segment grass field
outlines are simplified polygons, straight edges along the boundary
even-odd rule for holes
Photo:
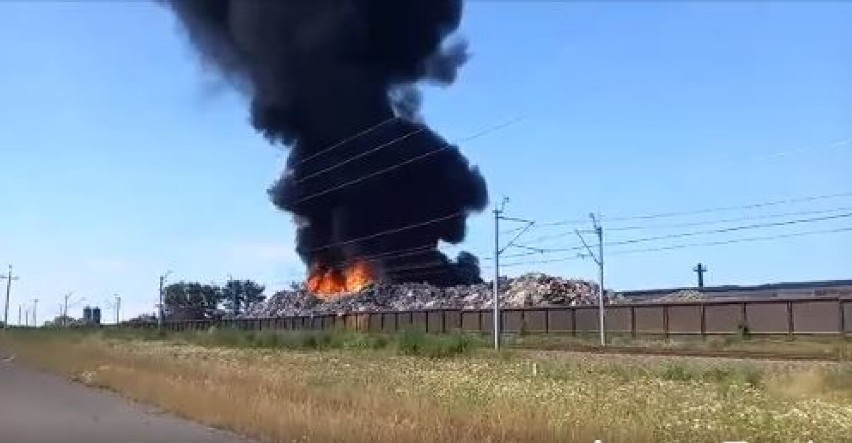
[[[815,359],[831,359],[845,361],[852,361],[852,339],[842,339],[836,336],[796,336],[791,338],[782,335],[752,336],[734,335],[712,336],[704,338],[696,336],[672,336],[665,338],[658,336],[644,336],[632,337],[628,334],[609,334],[607,344],[624,349],[656,349],[686,351],[722,351],[771,353],[813,357]],[[598,348],[598,336],[594,334],[580,335],[576,336],[551,334],[531,334],[513,337],[511,346],[515,348],[562,350]]]
[[[374,442],[588,442],[727,441],[852,442],[852,366],[848,363],[768,362],[535,352],[516,350],[499,355],[481,348],[480,339],[457,335],[433,337],[412,333],[395,336],[378,336],[350,333],[246,333],[223,331],[165,334],[130,332],[11,331],[0,335],[0,347],[24,361],[94,386],[104,387],[186,417],[268,441]]]

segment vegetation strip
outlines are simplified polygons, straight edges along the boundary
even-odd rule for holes
[[[629,354],[667,356],[702,357],[735,359],[740,360],[751,359],[784,361],[785,360],[821,362],[819,361],[835,362],[842,361],[842,357],[835,355],[815,355],[811,353],[787,353],[732,350],[711,350],[634,347],[624,346],[609,346],[605,347],[593,346],[568,346],[563,350],[575,352],[584,352],[604,354]]]
[[[204,423],[268,441],[341,442],[520,442],[573,442],[742,441],[849,441],[852,434],[852,374],[849,363],[786,361],[742,361],[704,358],[668,360],[663,356],[577,354],[542,358],[519,352],[492,354],[477,337],[412,334],[381,336],[345,332],[323,333],[253,333],[212,329],[181,333],[117,331],[8,331],[0,336],[0,348],[16,353],[22,361],[66,375],[87,384],[113,389],[127,396]]]

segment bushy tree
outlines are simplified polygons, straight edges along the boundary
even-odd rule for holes
[[[156,314],[144,313],[137,316],[121,323],[124,324],[128,324],[132,325],[139,324],[146,324],[155,323],[159,320]]]
[[[53,327],[64,327],[81,325],[83,323],[82,320],[73,318],[73,317],[62,315],[60,315],[51,320],[44,323],[44,327],[48,328]]]
[[[255,304],[261,302],[265,299],[264,291],[265,287],[251,280],[237,280],[233,279],[228,281],[222,289],[222,299],[225,309],[229,312],[237,314],[244,312],[249,308]]]
[[[223,294],[222,288],[214,285],[201,284],[196,282],[182,282],[168,285],[164,290],[165,314],[167,318],[178,320],[191,320],[211,318],[215,315]]]

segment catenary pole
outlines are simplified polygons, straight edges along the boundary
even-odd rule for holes
[[[501,212],[502,211],[495,206],[494,213],[494,270],[493,293],[493,322],[494,350],[500,350],[500,318],[499,295],[499,257],[500,253],[499,242],[499,221]]]
[[[599,318],[599,328],[600,342],[601,346],[606,346],[605,318],[604,281],[604,253],[603,228],[600,219],[593,214],[590,214],[598,240],[598,256],[596,261],[599,268],[599,286],[598,290]]]
[[[120,295],[116,294],[115,295],[115,300],[116,298],[115,307],[115,315],[116,324],[117,326],[120,322],[120,315],[121,303],[121,299]]]
[[[63,326],[67,326],[68,320],[68,301],[73,292],[68,292],[64,297],[64,304],[62,318]]]
[[[5,304],[3,324],[3,328],[8,328],[8,323],[9,305],[11,288],[11,284],[13,280],[18,280],[18,277],[13,275],[12,270],[12,266],[11,263],[8,267],[8,276],[0,276],[0,279],[7,279],[6,285]]]
[[[598,324],[600,343],[601,346],[606,346],[605,317],[604,261],[603,236],[603,229],[599,219],[595,214],[590,214],[593,224],[594,230],[592,231],[596,234],[598,241],[598,249],[596,254],[587,243],[580,230],[575,230],[575,232],[590,256],[598,266],[599,275],[598,280],[599,286],[597,295],[598,301],[599,326]]]
[[[172,271],[168,271],[159,277],[159,305],[158,328],[162,328],[164,321],[164,317],[165,313],[164,308],[164,287],[166,280],[166,278],[170,275]]]

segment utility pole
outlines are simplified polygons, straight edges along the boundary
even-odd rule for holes
[[[29,325],[29,309],[28,307],[25,311],[25,326],[28,327]]]
[[[598,258],[597,262],[599,266],[599,293],[598,297],[599,307],[599,322],[601,346],[606,346],[605,321],[605,303],[604,296],[605,292],[604,271],[603,227],[598,219],[594,214],[590,214],[598,240]]]
[[[13,276],[12,271],[12,266],[11,263],[8,267],[8,276],[0,276],[0,279],[6,279],[7,281],[5,300],[5,305],[3,325],[4,329],[9,327],[8,326],[9,300],[10,298],[11,284],[13,280],[18,280],[19,277]]]
[[[121,301],[121,297],[117,294],[115,294],[115,300],[116,298],[115,307],[115,316],[116,324],[117,326],[120,322],[120,315]]]
[[[598,240],[598,250],[596,255],[586,242],[579,230],[575,230],[576,233],[591,257],[597,263],[599,270],[598,306],[599,322],[599,331],[600,343],[601,347],[606,346],[605,319],[604,284],[604,269],[603,228],[599,218],[591,212],[590,217],[592,221],[594,230]]]
[[[500,337],[501,328],[500,327],[499,289],[499,223],[500,217],[506,202],[505,197],[499,209],[495,205],[494,212],[494,269],[493,292],[493,325],[494,349],[499,351],[501,342]]]
[[[69,303],[69,299],[73,294],[73,290],[64,296],[64,308],[60,305],[62,312],[63,321],[63,325],[67,325],[70,318],[68,314]],[[84,296],[70,304],[73,306],[81,302],[86,300],[86,297]]]
[[[504,197],[499,207],[495,206],[494,213],[494,229],[495,234],[494,239],[494,271],[493,294],[493,321],[494,349],[499,351],[501,343],[501,330],[500,320],[501,314],[499,300],[499,280],[500,276],[499,269],[499,256],[508,248],[513,246],[518,238],[534,225],[534,221],[508,217],[503,216],[505,205],[509,202],[509,198]],[[524,223],[526,224],[505,247],[500,248],[499,233],[499,225],[500,220],[504,220]]]
[[[19,304],[18,318],[17,325],[20,326],[22,325],[22,306],[23,305]]]
[[[36,328],[38,326],[37,319],[37,307],[39,299],[35,298],[33,300],[33,324]]]
[[[693,269],[694,272],[696,272],[698,280],[698,288],[703,288],[704,286],[704,274],[707,270],[706,265],[705,267],[702,263],[698,263]]]
[[[164,286],[167,278],[171,273],[173,271],[168,271],[159,277],[159,305],[158,328],[162,328],[163,325],[165,312],[164,311]]]
[[[62,320],[63,326],[67,326],[68,314],[68,301],[69,297],[73,294],[73,291],[68,293],[64,296],[64,306],[62,316]]]
[[[238,292],[236,289],[237,284],[235,283],[231,274],[228,274],[228,281],[226,284],[226,286],[231,292],[233,307],[232,307],[234,318],[239,314],[239,307]]]

